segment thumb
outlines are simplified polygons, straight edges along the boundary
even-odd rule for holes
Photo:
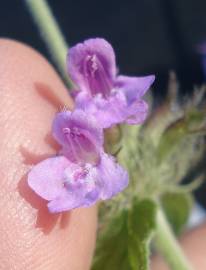
[[[14,41],[0,39],[0,46],[0,160],[0,248],[0,269],[17,270],[36,270],[56,269],[60,270],[73,269],[78,270],[89,269],[94,247],[96,226],[96,208],[78,209],[63,215],[53,215],[48,212],[45,201],[36,196],[28,187],[26,181],[26,175],[32,164],[39,162],[44,156],[51,156],[55,154],[55,145],[49,133],[55,112],[64,104],[71,105],[71,101],[61,81],[53,69],[44,58],[30,48]]]

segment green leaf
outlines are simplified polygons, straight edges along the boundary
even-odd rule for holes
[[[149,241],[151,237],[152,232],[155,227],[156,206],[153,201],[147,200],[141,200],[143,201],[134,200],[133,207],[129,210],[122,210],[122,212],[116,216],[112,218],[110,224],[106,224],[107,228],[101,234],[101,230],[97,243],[96,254],[94,260],[93,266],[93,270],[144,270],[148,269]]]
[[[168,156],[187,134],[187,131],[184,118],[182,118],[172,124],[165,130],[160,139],[159,146],[158,144],[157,151],[157,157],[160,162],[162,162],[162,160],[168,157]]]
[[[193,199],[191,195],[186,193],[167,193],[162,196],[161,201],[162,206],[168,220],[172,227],[174,232],[178,235],[181,234],[182,230],[186,224],[188,220],[191,210],[193,203]]]
[[[205,112],[199,111],[195,109],[188,111],[182,118],[177,120],[168,126],[161,136],[158,147],[157,148],[157,157],[160,163],[170,155],[174,150],[174,149],[178,149],[178,147],[183,140],[187,140],[189,135],[193,135],[193,137],[196,135],[204,134],[205,133],[205,129],[203,127],[204,122],[205,118]]]
[[[109,224],[106,224],[107,227],[102,234],[100,229],[99,236],[97,242],[96,252],[93,264],[93,270],[105,270],[112,269],[110,270],[122,269],[129,270],[128,265],[129,265],[128,260],[127,252],[128,240],[127,223],[128,217],[128,210],[123,210],[120,214],[112,218]]]
[[[128,224],[128,253],[130,265],[132,270],[143,270],[148,269],[149,245],[149,239],[150,241],[152,231],[155,229],[156,217],[156,206],[154,202],[148,199],[140,201],[136,200],[134,203],[133,207],[129,213]]]

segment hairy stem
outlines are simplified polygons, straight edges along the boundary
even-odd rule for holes
[[[157,218],[157,227],[156,236],[154,240],[155,244],[156,247],[159,252],[164,258],[168,265],[169,265],[171,270],[192,270],[192,268],[186,258],[184,254],[169,225],[163,212],[160,208],[158,211]]]
[[[46,0],[24,0],[37,26],[46,45],[58,69],[66,83],[69,87],[73,86],[66,72],[66,57],[68,49],[68,46],[61,31],[55,18],[53,15],[51,10]]]

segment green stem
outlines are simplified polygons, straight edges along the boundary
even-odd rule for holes
[[[163,212],[160,208],[158,211],[157,218],[157,230],[155,240],[154,238],[155,245],[160,254],[162,255],[172,270],[192,270],[192,268],[186,258],[184,254],[169,225]]]
[[[42,37],[55,63],[63,78],[69,87],[73,86],[72,85],[65,68],[66,64],[66,57],[68,50],[68,46],[61,31],[55,18],[53,15],[51,10],[46,0],[25,0],[25,1],[32,16],[38,27]]]

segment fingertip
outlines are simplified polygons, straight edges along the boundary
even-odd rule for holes
[[[80,209],[71,212],[68,219],[63,219],[48,213],[46,202],[37,197],[27,186],[26,176],[31,166],[47,156],[55,155],[57,146],[50,135],[51,123],[56,112],[63,106],[72,106],[72,102],[64,85],[50,64],[38,53],[29,47],[18,42],[0,38],[0,106],[1,110],[0,119],[0,153],[1,157],[0,170],[1,177],[0,182],[1,193],[0,202],[0,239],[1,243],[0,250],[0,269],[59,269],[89,269],[95,241],[96,223],[96,208]],[[44,227],[53,224],[48,233],[44,233],[40,225]],[[40,208],[42,217],[38,216]]]

